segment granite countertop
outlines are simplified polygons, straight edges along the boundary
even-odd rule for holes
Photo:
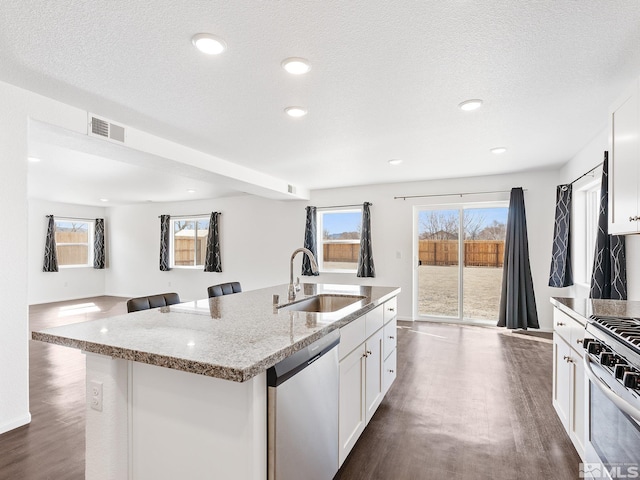
[[[364,299],[332,313],[313,313],[276,309],[273,304],[273,295],[279,295],[280,299],[287,299],[287,284],[273,287],[207,299],[85,322],[61,326],[32,332],[34,340],[80,349],[84,351],[240,382],[248,380],[332,331],[347,324],[400,293],[398,287],[359,286],[320,284],[304,284],[295,301],[319,294],[361,295]]]
[[[612,300],[581,298],[551,297],[551,303],[556,307],[570,315],[578,314],[584,320],[580,323],[586,323],[586,319],[592,315],[608,317],[632,317],[636,318],[640,317],[640,301]]]

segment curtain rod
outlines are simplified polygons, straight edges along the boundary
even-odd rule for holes
[[[506,193],[510,193],[510,190],[506,191],[496,191],[474,192],[455,193],[443,194],[439,194],[419,195],[397,196],[394,197],[394,200],[401,199],[405,200],[409,198],[421,198],[432,197],[455,196],[459,196],[461,197],[467,195],[479,195],[483,194]],[[523,189],[523,191],[527,191],[527,189]]]
[[[90,221],[94,221],[98,218],[102,218],[101,217],[91,218],[75,217],[65,216],[55,216],[52,214],[48,215],[45,215],[46,218],[52,217],[57,218],[64,220],[75,220]]]
[[[336,205],[332,206],[316,207],[316,209],[328,209],[337,208],[356,207],[362,207],[363,204],[354,204],[350,205]],[[369,202],[363,202],[365,203],[369,203],[370,206],[374,205],[373,204]]]
[[[583,174],[581,175],[571,182],[563,185],[563,191],[569,185],[571,185],[575,183],[595,170],[604,164],[604,162],[601,162]],[[605,152],[605,157],[606,157],[608,152]]]
[[[197,214],[181,215],[169,215],[171,219],[180,218],[187,218],[202,217],[206,217],[211,215],[211,211],[210,213]],[[213,213],[217,213],[222,216],[222,212],[215,212]],[[159,219],[162,216],[158,216]]]

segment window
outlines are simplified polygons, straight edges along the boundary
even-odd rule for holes
[[[171,237],[172,267],[195,267],[204,266],[209,225],[209,217],[193,217],[189,218],[171,219],[171,231],[173,232]]]
[[[338,272],[357,272],[362,218],[362,209],[349,209],[318,211],[318,262],[320,270]]]
[[[596,244],[596,240],[598,228],[600,197],[600,182],[589,188],[585,192],[586,199],[585,220],[585,246],[586,250],[585,255],[585,270],[586,274],[585,283],[590,283],[593,269],[594,259]]]
[[[590,284],[593,267],[596,239],[598,226],[600,199],[600,179],[596,176],[574,189],[574,207],[571,227],[573,239],[572,243],[573,247],[572,256],[574,279],[576,283],[588,285]]]
[[[60,218],[55,220],[55,235],[57,259],[59,267],[84,267],[93,265],[93,249],[89,247],[93,242],[94,222],[65,218]]]

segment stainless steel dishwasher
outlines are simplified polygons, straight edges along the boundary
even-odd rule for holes
[[[338,425],[339,383],[338,345],[340,338],[339,330],[335,330],[319,340],[278,363],[267,371],[268,397],[268,480],[331,480],[338,471]]]

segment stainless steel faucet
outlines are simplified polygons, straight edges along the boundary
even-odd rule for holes
[[[296,288],[293,282],[293,262],[296,255],[301,252],[305,253],[308,257],[311,265],[311,269],[313,273],[318,273],[318,267],[317,263],[313,254],[309,249],[303,247],[297,249],[292,253],[290,263],[290,280],[288,288],[288,301],[291,302],[295,300],[296,294]]]

